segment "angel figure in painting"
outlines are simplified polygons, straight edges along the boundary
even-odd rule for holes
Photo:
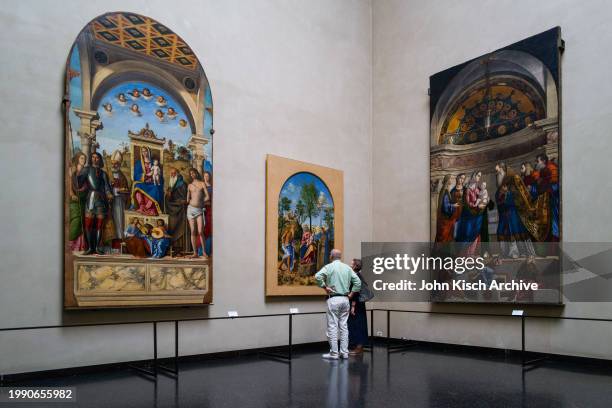
[[[119,93],[117,96],[117,100],[120,105],[122,106],[126,106],[127,102],[127,101],[126,97],[124,93]]]
[[[133,91],[128,93],[133,101],[140,98],[140,94],[139,90],[135,88],[135,89],[131,90]]]
[[[106,114],[110,116],[111,115],[112,115],[113,108],[111,103],[106,103],[102,105],[104,109]]]
[[[142,116],[142,113],[141,113],[138,105],[137,104],[133,104],[130,109],[130,110],[134,116]]]
[[[161,95],[159,95],[156,100],[156,104],[161,107],[165,107],[167,104],[167,100]]]
[[[152,258],[161,258],[165,256],[169,247],[171,243],[171,236],[168,232],[164,220],[158,219],[156,222],[156,226],[150,230],[150,237],[148,240],[150,246],[151,254]]]
[[[142,97],[146,100],[148,101],[149,100],[153,97],[153,95],[150,90],[149,88],[145,87],[142,91]]]
[[[176,118],[178,114],[174,108],[170,107],[168,107],[167,112],[166,114],[168,118],[172,120]]]

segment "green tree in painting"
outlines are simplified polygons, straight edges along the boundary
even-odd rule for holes
[[[333,224],[334,218],[333,208],[326,208],[324,211],[324,221],[328,229],[328,230],[333,228]]]
[[[281,232],[285,226],[285,212],[289,211],[291,208],[291,200],[287,197],[283,197],[279,200],[278,205],[278,227]]]
[[[305,206],[303,201],[299,200],[296,205],[296,214],[298,221],[299,224],[301,225],[305,219]]]
[[[320,212],[320,207],[318,206],[318,202],[319,192],[316,187],[314,183],[309,183],[302,186],[300,194],[300,201],[304,202],[305,215],[309,220],[309,228],[312,232],[312,217],[316,217]]]

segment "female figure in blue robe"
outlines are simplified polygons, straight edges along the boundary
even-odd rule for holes
[[[441,190],[439,194],[437,214],[435,243],[448,243],[453,241],[454,237],[455,225],[461,211],[460,207],[460,203],[454,200],[450,189],[451,183],[451,175],[449,174],[444,177]],[[442,248],[445,246],[439,244],[437,247]]]
[[[481,172],[474,172],[463,195],[463,204],[456,234],[456,241],[463,243],[463,252],[467,255],[473,255],[478,253],[481,239],[481,232],[486,205],[477,204],[479,192],[479,184],[481,176]]]
[[[140,158],[134,162],[134,172],[133,177],[134,181],[132,189],[132,202],[135,210],[143,214],[150,215],[160,215],[163,211],[163,201],[164,197],[163,180],[163,172],[160,176],[160,183],[156,184],[153,180],[152,175],[152,167],[153,159],[151,149],[147,147],[140,147]]]

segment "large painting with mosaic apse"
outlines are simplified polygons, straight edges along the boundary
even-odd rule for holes
[[[69,53],[66,71],[65,124],[65,307],[72,308],[203,304],[212,302],[212,241],[213,171],[212,156],[213,114],[211,90],[201,63],[187,44],[169,28],[150,18],[136,14],[117,12],[98,16],[81,31]]]
[[[491,279],[505,281],[521,279],[538,282],[541,288],[536,295],[513,292],[501,293],[494,299],[456,291],[437,294],[437,301],[477,301],[559,303],[559,274],[550,273],[556,266],[555,249],[562,236],[561,213],[561,167],[560,134],[561,113],[560,60],[563,45],[558,27],[430,76],[430,178],[431,185],[430,208],[430,235],[437,248],[444,248],[464,256],[484,256],[489,273],[461,277],[468,280]]]

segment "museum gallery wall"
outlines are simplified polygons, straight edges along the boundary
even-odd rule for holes
[[[321,296],[325,294],[316,284],[314,274],[329,262],[330,253],[333,248],[343,250],[343,171],[275,156],[268,154],[266,164],[266,296],[301,295],[316,295]]]
[[[213,176],[212,153],[213,115],[211,90],[201,63],[187,44],[172,30],[151,18],[131,13],[116,12],[102,15],[91,21],[79,34],[69,54],[66,70],[65,125],[64,304],[66,308],[112,307],[200,304],[212,302],[212,196]]]
[[[431,238],[437,247],[466,256],[483,256],[495,279],[501,281],[522,279],[540,283],[539,298],[523,298],[515,292],[501,293],[498,298],[471,297],[465,293],[449,292],[437,293],[433,299],[439,301],[472,301],[560,303],[560,275],[556,250],[561,238],[560,122],[561,102],[560,72],[561,34],[558,27],[438,73],[430,77],[430,118]],[[469,276],[464,279],[481,279]]]

